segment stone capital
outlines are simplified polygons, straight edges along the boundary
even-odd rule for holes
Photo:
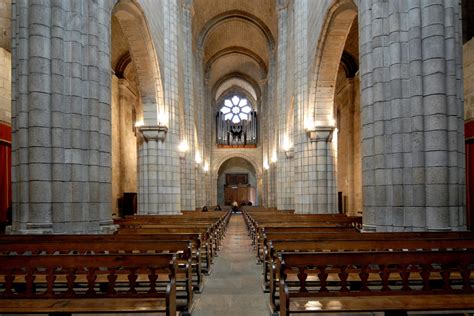
[[[159,141],[164,142],[165,140],[168,129],[166,126],[154,125],[145,125],[137,127],[138,132],[141,137],[145,142],[152,141]]]

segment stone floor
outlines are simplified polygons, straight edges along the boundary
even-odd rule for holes
[[[220,251],[215,261],[211,275],[206,278],[203,293],[196,296],[196,307],[192,314],[194,316],[205,316],[222,315],[231,316],[236,315],[268,316],[270,311],[267,305],[268,296],[263,293],[261,286],[261,279],[262,267],[256,264],[255,252],[252,248],[251,241],[247,234],[243,218],[241,214],[234,214],[231,219]]]

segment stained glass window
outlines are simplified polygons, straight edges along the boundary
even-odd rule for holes
[[[248,103],[247,99],[234,95],[231,99],[225,99],[224,104],[220,110],[224,115],[224,119],[231,121],[235,124],[239,123],[241,121],[249,119],[249,114],[252,110]]]

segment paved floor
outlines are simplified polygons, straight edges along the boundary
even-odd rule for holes
[[[268,295],[264,294],[261,287],[262,275],[262,266],[256,264],[255,252],[252,248],[251,241],[247,234],[244,221],[241,214],[234,214],[231,219],[220,251],[215,261],[211,275],[206,278],[203,293],[195,297],[197,300],[195,309],[192,314],[194,316],[206,316],[221,315],[232,316],[237,315],[268,316],[270,311],[267,305]]]

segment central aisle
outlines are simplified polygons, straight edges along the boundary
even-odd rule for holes
[[[256,264],[255,252],[252,247],[250,238],[248,237],[243,218],[241,214],[234,214],[231,218],[220,250],[213,266],[213,270],[206,280],[202,294],[196,296],[197,304],[192,316],[231,315],[237,315],[268,316],[270,312],[267,306],[268,295],[264,295],[261,287],[262,277],[262,266]]]

